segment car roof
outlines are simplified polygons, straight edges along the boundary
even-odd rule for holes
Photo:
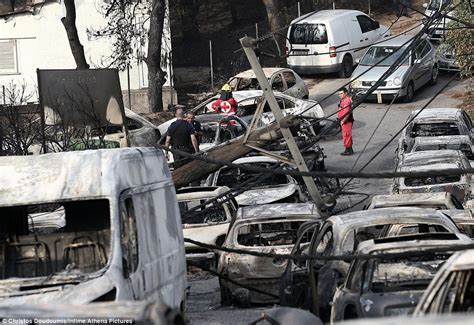
[[[358,254],[366,254],[381,253],[383,250],[386,254],[388,250],[418,251],[421,248],[437,247],[444,246],[459,245],[472,242],[468,237],[462,234],[448,233],[422,233],[420,234],[411,234],[367,240],[359,243],[355,253]]]
[[[384,208],[358,211],[340,215],[333,215],[326,220],[329,221],[333,224],[342,227],[358,227],[367,226],[371,224],[375,225],[380,224],[422,223],[429,222],[427,223],[451,221],[448,217],[433,209],[429,209],[414,207],[396,207],[392,208]]]
[[[230,190],[227,186],[218,187],[212,186],[204,187],[197,187],[187,187],[176,190],[177,196],[177,200],[180,201],[200,199],[211,198],[221,195],[226,192]]]
[[[426,119],[457,119],[458,117],[461,113],[461,109],[457,108],[431,108],[427,109],[424,109],[414,120],[414,122],[419,122],[419,120]],[[411,113],[412,116],[418,113],[421,110],[416,110]]]
[[[290,24],[300,23],[300,22],[304,23],[323,22],[327,22],[339,19],[344,16],[351,13],[364,14],[361,12],[356,10],[342,9],[336,9],[332,10],[322,10],[311,12],[303,16],[293,20]]]
[[[427,203],[427,204],[434,203],[443,203],[451,198],[451,194],[447,192],[434,192],[432,193],[419,193],[399,194],[381,195],[377,195],[372,198],[371,205],[378,206],[387,207],[400,206],[399,203],[407,203],[407,205],[411,205]]]
[[[446,266],[449,270],[453,271],[467,269],[474,269],[474,249],[469,249],[463,251],[457,252],[446,262]]]
[[[428,136],[424,137],[424,136],[415,138],[415,144],[420,144],[418,145],[425,144],[448,144],[467,143],[471,144],[471,141],[468,135],[452,135],[450,136],[436,136],[432,137]]]
[[[239,208],[237,215],[237,218],[242,219],[258,218],[279,217],[293,215],[295,216],[300,215],[300,216],[311,215],[320,218],[320,216],[318,213],[317,206],[313,203],[276,203],[274,204],[267,204],[251,206]]]
[[[455,168],[457,168],[456,163],[461,162],[464,155],[461,151],[457,150],[434,150],[430,151],[422,151],[409,153],[405,153],[402,161],[399,167],[420,167],[436,165],[454,165]]]
[[[270,157],[264,156],[252,156],[248,157],[245,157],[237,159],[232,162],[235,164],[242,164],[261,163],[263,162],[268,163],[277,163],[279,162],[275,159]]]
[[[387,46],[396,47],[404,46],[405,47],[409,45],[413,39],[415,35],[401,34],[403,35],[398,35],[395,37],[388,37],[379,42],[379,43],[372,45],[372,47],[383,47]]]
[[[263,68],[263,71],[266,77],[269,78],[274,74],[278,72],[285,71],[290,71],[290,69],[277,67],[272,67],[270,68]],[[253,70],[251,69],[244,71],[239,73],[230,79],[235,78],[256,78],[256,76]]]

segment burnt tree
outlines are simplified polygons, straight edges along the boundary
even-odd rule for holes
[[[148,79],[149,83],[148,88],[148,97],[150,112],[156,112],[163,111],[162,94],[162,89],[165,79],[166,73],[161,69],[162,61],[162,43],[163,29],[166,7],[166,0],[152,0],[150,15],[150,25],[148,33],[148,51],[147,56],[145,59],[148,69]]]
[[[64,0],[64,3],[66,11],[66,16],[61,19],[62,24],[63,24],[66,31],[70,47],[75,61],[78,69],[89,69],[89,65],[86,60],[83,47],[79,39],[79,38],[76,26],[76,15],[75,0]]]

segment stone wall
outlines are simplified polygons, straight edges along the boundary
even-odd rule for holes
[[[147,89],[141,89],[137,90],[130,90],[131,98],[131,108],[133,112],[140,113],[150,113],[148,102]],[[168,87],[163,87],[163,109],[167,111],[168,105],[177,103],[177,91]],[[127,108],[129,108],[129,100],[128,91],[124,90],[122,93],[124,105]]]

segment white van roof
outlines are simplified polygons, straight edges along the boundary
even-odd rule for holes
[[[33,156],[13,156],[0,158],[0,206],[10,206],[69,200],[81,198],[88,199],[103,197],[117,197],[123,190],[143,185],[166,181],[172,186],[171,175],[161,151],[153,148],[122,148],[118,149],[106,149],[56,153]]]
[[[297,18],[292,21],[291,24],[300,23],[325,23],[339,19],[344,16],[350,14],[361,14],[366,15],[359,11],[355,10],[339,9],[334,10],[322,10],[314,12],[309,13],[303,16]]]

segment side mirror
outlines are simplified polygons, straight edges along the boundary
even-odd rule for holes
[[[423,8],[427,9],[426,8],[428,7],[428,3],[424,3],[422,4]]]
[[[361,60],[361,58],[358,58],[355,60],[356,64],[359,64]]]
[[[374,21],[374,22],[376,29],[379,29],[380,27],[380,25],[378,21]]]

